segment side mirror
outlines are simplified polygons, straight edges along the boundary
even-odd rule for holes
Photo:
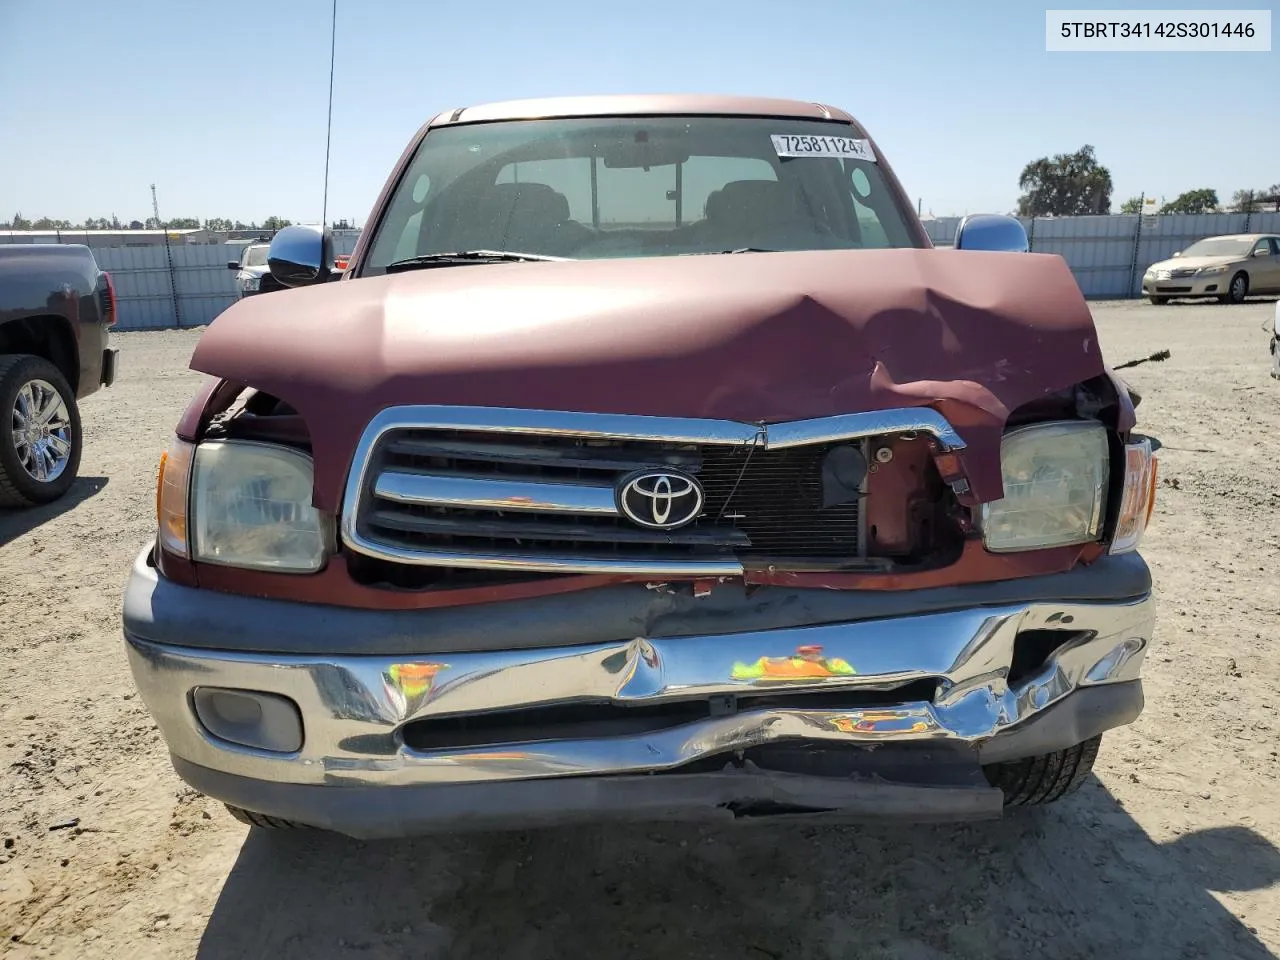
[[[239,261],[232,260],[227,262],[227,268],[230,270],[234,270],[238,271],[240,267]]]
[[[286,287],[303,286],[327,281],[332,273],[332,239],[329,232],[313,226],[288,226],[276,233],[270,243],[268,254],[268,267],[273,277]]]
[[[954,241],[954,249],[1014,252],[1029,252],[1029,243],[1026,231],[1018,220],[1010,216],[989,214],[977,214],[964,217],[958,225]]]
[[[1183,252],[1179,251],[1175,251],[1172,255],[1172,258],[1177,258],[1181,256]]]

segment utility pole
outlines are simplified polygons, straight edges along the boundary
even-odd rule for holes
[[[153,207],[153,214],[156,224],[157,229],[163,229],[163,225],[161,222],[158,207],[156,188],[154,183],[150,185],[152,197]]]

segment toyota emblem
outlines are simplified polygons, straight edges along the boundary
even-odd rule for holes
[[[673,530],[694,522],[702,511],[704,496],[701,486],[693,477],[678,472],[652,470],[630,474],[619,482],[616,496],[619,512],[638,525],[649,529]]]

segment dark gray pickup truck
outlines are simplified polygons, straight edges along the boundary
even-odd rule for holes
[[[67,492],[79,469],[83,439],[77,401],[115,380],[117,351],[109,346],[109,330],[116,320],[116,298],[110,275],[100,269],[89,247],[83,245],[17,244],[0,246],[0,507],[25,506],[51,502]]]

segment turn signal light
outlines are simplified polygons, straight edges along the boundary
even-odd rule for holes
[[[169,448],[161,457],[157,488],[157,504],[158,539],[162,548],[171,553],[184,558],[189,556],[187,528],[189,485],[195,446],[175,437]]]
[[[1116,528],[1110,549],[1111,554],[1129,553],[1136,549],[1153,513],[1158,462],[1153,452],[1150,440],[1145,437],[1125,444],[1125,472],[1123,490]]]
[[[1149,525],[1154,509],[1158,484],[1158,472],[1159,458],[1153,455],[1151,461],[1151,467],[1150,494],[1147,506],[1144,528]]]

